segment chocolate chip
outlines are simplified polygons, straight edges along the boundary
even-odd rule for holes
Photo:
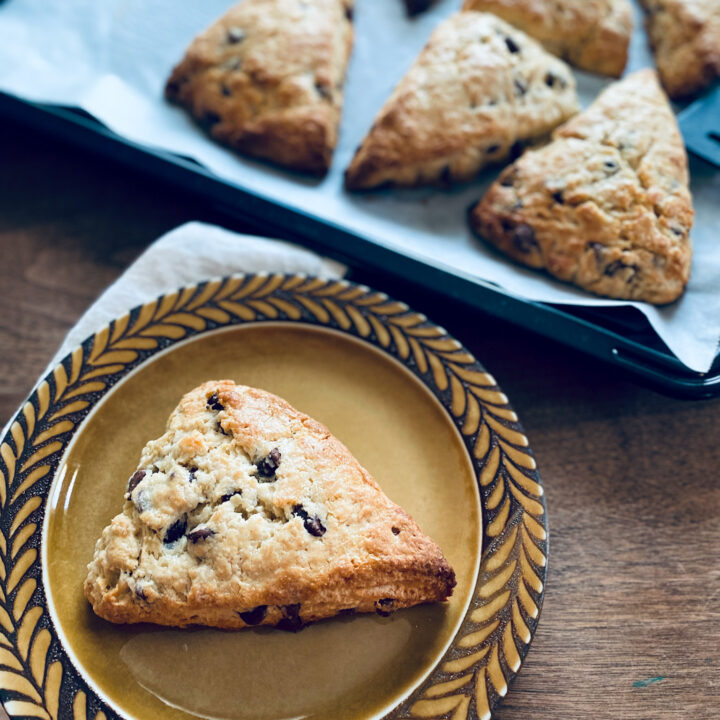
[[[147,598],[144,588],[145,585],[136,584],[134,592],[137,597],[142,600],[146,602]]]
[[[219,420],[216,424],[216,430],[223,435],[228,436],[230,436],[230,432],[229,434],[222,426]]]
[[[214,535],[216,532],[208,528],[198,528],[194,530],[187,534],[187,537],[190,542],[195,543],[201,540],[204,540]]]
[[[514,54],[520,52],[520,48],[514,40],[510,37],[506,35],[505,42],[507,47],[510,52]]]
[[[352,22],[354,17],[354,10],[352,6],[346,6],[345,9],[345,15],[348,21]]]
[[[166,93],[173,96],[178,94],[180,90],[180,86],[179,83],[173,81],[166,84]]]
[[[684,235],[684,231],[682,229],[675,227],[671,227],[670,229],[672,233],[679,237],[681,237]]]
[[[612,277],[619,272],[628,269],[632,271],[630,275],[626,279],[626,281],[630,281],[634,276],[639,268],[635,265],[630,265],[618,260],[608,264],[604,271],[604,275]]]
[[[196,478],[196,474],[198,470],[197,466],[192,466],[194,467],[189,468],[189,482],[195,482]]]
[[[214,393],[208,397],[206,403],[208,409],[217,411],[221,411],[225,409],[223,405],[220,402],[217,393]]]
[[[391,529],[393,534],[395,535],[399,535],[401,531],[399,527],[393,526]]]
[[[220,122],[221,118],[217,113],[211,112],[207,112],[203,117],[202,121],[202,125],[206,127],[206,128],[210,128],[219,122]]]
[[[385,599],[380,599],[375,602],[375,610],[377,614],[381,616],[386,617],[390,615],[395,611],[396,607],[396,600],[391,598],[383,598]]]
[[[225,502],[229,500],[234,496],[242,495],[242,490],[236,490],[232,492],[225,494],[221,497],[221,502]]]
[[[233,27],[228,30],[227,39],[230,44],[236,44],[244,40],[246,36],[246,32],[241,28],[237,27]]]
[[[145,489],[142,488],[137,491],[132,499],[134,505],[138,513],[141,514],[151,509],[152,505],[149,499],[148,494]]]
[[[237,613],[245,624],[251,626],[259,625],[265,618],[267,613],[267,605],[260,605],[249,611]]]
[[[226,60],[221,63],[221,67],[231,70],[237,70],[241,68],[242,64],[242,59],[239,57],[233,57]]]
[[[280,607],[283,617],[277,625],[279,629],[295,632],[299,631],[304,626],[300,614],[300,603],[281,606]]]
[[[513,243],[518,250],[523,253],[528,253],[538,246],[535,237],[535,231],[530,225],[523,223],[516,227],[513,234]]]
[[[516,95],[521,96],[525,95],[527,92],[527,85],[523,80],[519,79],[515,79],[514,84]]]
[[[567,81],[563,78],[558,76],[551,72],[548,72],[545,76],[544,80],[547,86],[552,88],[557,85],[564,90],[567,86]]]
[[[315,84],[315,88],[317,92],[323,99],[328,100],[332,100],[332,91],[330,87],[326,84],[322,82],[318,81]]]
[[[486,153],[489,154],[493,154],[497,152],[500,148],[500,145],[496,144],[493,144],[486,149]]]
[[[513,161],[522,155],[525,146],[522,141],[516,141],[512,146],[510,150],[510,156]]]
[[[504,232],[510,232],[515,226],[515,222],[507,218],[503,218],[501,221],[501,225]]]
[[[510,187],[514,184],[516,177],[516,171],[513,167],[503,172],[500,178],[500,185],[504,187]]]
[[[303,519],[304,526],[307,532],[316,537],[319,537],[325,534],[326,529],[318,516],[311,517],[307,512],[302,505],[295,505],[293,508],[293,514]]]
[[[305,519],[304,524],[306,530],[312,535],[316,537],[322,536],[327,530],[318,517],[313,518]]]
[[[172,524],[166,531],[162,541],[166,544],[170,544],[173,543],[182,537],[185,533],[187,525],[186,519],[183,517]]]
[[[127,496],[129,497],[137,486],[144,478],[146,476],[146,472],[143,470],[137,470],[131,477],[128,482],[127,489]]]
[[[552,193],[552,197],[555,202],[559,204],[563,204],[564,203],[564,199],[563,192],[561,191],[555,191]]]
[[[597,263],[600,264],[605,251],[605,247],[603,244],[595,242],[590,242],[587,247],[593,251]]]
[[[230,97],[232,93],[231,92],[229,88],[224,84],[222,85],[221,86],[221,94],[226,97]]]
[[[257,470],[258,476],[265,478],[274,478],[276,472],[279,466],[281,458],[281,453],[278,448],[273,448],[268,455],[257,463]]]
[[[619,167],[617,163],[609,160],[604,162],[604,167],[609,173],[613,174],[619,171]]]

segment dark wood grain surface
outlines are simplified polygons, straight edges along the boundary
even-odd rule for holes
[[[360,271],[355,277],[393,293],[446,328],[468,346],[498,379],[525,425],[545,484],[551,525],[549,579],[539,630],[522,671],[497,715],[502,720],[550,720],[578,718],[715,720],[720,714],[720,401],[686,402],[665,398],[629,382],[618,373],[579,354],[413,286],[387,287],[387,278]],[[106,286],[159,234],[188,219],[217,220],[207,208],[142,176],[4,122],[0,140],[0,425],[13,414],[71,326]]]

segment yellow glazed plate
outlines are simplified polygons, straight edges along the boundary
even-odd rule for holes
[[[45,379],[22,408],[0,448],[0,697],[9,716],[53,718],[201,718],[228,720],[411,718],[488,718],[519,668],[534,633],[542,600],[547,548],[546,516],[540,481],[525,437],[496,382],[456,340],[403,304],[359,285],[290,275],[248,275],[191,286],[134,310],[89,338]],[[408,510],[425,532],[438,542],[457,574],[458,585],[450,602],[401,611],[388,618],[363,614],[323,621],[294,634],[263,628],[233,632],[202,628],[178,630],[147,626],[114,626],[95,617],[81,593],[86,567],[102,529],[121,508],[126,479],[135,469],[143,444],[163,433],[165,421],[183,393],[206,380],[226,378],[272,391],[329,427],[370,471],[390,498]]]

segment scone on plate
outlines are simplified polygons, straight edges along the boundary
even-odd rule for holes
[[[556,277],[602,296],[664,304],[680,297],[688,281],[692,254],[689,234],[693,219],[686,151],[672,110],[653,70],[643,70],[607,88],[587,110],[557,130],[552,143],[538,150],[527,152],[503,172],[478,205],[470,212],[470,223],[475,232],[514,259],[533,268],[543,268]]]
[[[462,181],[471,179],[486,165],[500,162],[518,151],[520,146],[546,137],[553,129],[578,111],[575,81],[567,65],[544,50],[536,41],[493,15],[475,12],[463,12],[452,16],[437,27],[426,46],[386,103],[346,172],[346,185],[351,190],[367,189],[383,185],[411,186],[440,181]]]
[[[343,84],[352,44],[352,20],[353,0],[243,0],[193,41],[166,84],[166,98],[185,107],[213,138],[244,154],[309,173],[324,174],[329,167],[337,140],[343,93]]]
[[[720,2],[716,0],[641,0],[647,12],[647,26],[659,73],[664,86],[671,97],[680,99],[694,95],[706,88],[720,75]]]
[[[581,69],[599,74],[620,77],[627,63],[629,44],[633,29],[632,10],[629,0],[465,0],[463,9],[492,12],[538,40],[549,51]]]
[[[388,613],[421,603],[443,601],[452,593],[456,577],[438,547],[403,510],[388,499],[371,476],[328,430],[275,395],[227,380],[208,382],[186,394],[170,417],[165,434],[145,445],[137,471],[129,478],[122,512],[112,519],[98,540],[83,589],[96,614],[115,623],[146,622],[177,626],[196,624],[227,628],[269,624],[295,630],[307,623],[347,611]]]

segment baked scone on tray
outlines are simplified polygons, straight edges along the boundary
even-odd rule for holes
[[[575,81],[567,65],[547,52],[534,40],[493,15],[474,12],[462,12],[452,16],[437,27],[426,46],[385,104],[346,172],[346,187],[352,190],[368,189],[384,185],[410,186],[438,182],[471,180],[485,165],[497,163],[517,152],[520,145],[545,138],[554,128],[578,111]]]
[[[627,63],[629,44],[633,29],[632,10],[629,0],[465,0],[463,9],[491,12],[524,31],[537,40],[549,51],[582,70],[620,78]]]
[[[506,169],[470,213],[470,224],[477,234],[520,263],[545,270],[557,278],[603,296],[661,304],[670,303],[682,295],[689,277],[692,251],[689,236],[694,214],[690,192],[686,151],[673,112],[653,70],[643,70],[608,87],[588,109],[557,130],[551,143],[540,149],[527,152]]]
[[[192,42],[181,62],[173,70],[165,89],[167,99],[186,108],[213,138],[242,153],[297,170],[320,175],[328,170],[337,141],[343,94],[343,84],[353,40],[352,18],[353,0],[242,0]]]
[[[664,86],[671,97],[678,99],[692,96],[709,86],[716,78],[720,78],[720,2],[716,0],[641,0],[647,12],[647,26],[659,73]]]
[[[146,622],[176,626],[197,624],[230,629],[269,624],[296,631],[305,624],[346,611],[388,613],[421,603],[442,601],[451,595],[456,577],[438,547],[400,507],[391,502],[343,444],[322,425],[270,393],[225,380],[208,382],[187,393],[169,418],[165,434],[145,445],[137,471],[129,478],[123,509],[102,532],[89,567],[84,591],[97,615],[116,623]]]

